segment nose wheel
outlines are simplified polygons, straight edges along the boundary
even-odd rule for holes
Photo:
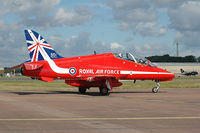
[[[156,85],[158,86],[152,88],[152,92],[155,93],[157,93],[160,86],[159,81],[156,81]]]

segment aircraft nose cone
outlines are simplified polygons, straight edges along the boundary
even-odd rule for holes
[[[157,68],[158,73],[159,71],[159,76],[161,80],[165,81],[169,81],[174,79],[173,78],[176,76],[171,72],[160,68]]]
[[[172,73],[168,71],[165,71],[168,73],[167,76],[170,80],[171,79],[175,78],[175,75]]]
[[[170,75],[171,75],[171,78],[175,78],[175,76],[172,72]]]

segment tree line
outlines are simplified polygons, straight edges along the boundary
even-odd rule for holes
[[[152,62],[191,62],[195,63],[200,62],[200,57],[196,57],[192,55],[190,55],[183,57],[170,56],[169,54],[165,54],[167,55],[159,56],[158,55],[154,56],[144,57],[146,58]]]

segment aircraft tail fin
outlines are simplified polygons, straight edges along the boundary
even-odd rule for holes
[[[182,68],[180,69],[181,73],[184,73],[184,70]]]
[[[36,61],[52,59],[62,58],[64,57],[62,57],[56,53],[50,44],[48,44],[42,36],[38,33],[32,30],[28,29],[26,30],[25,31],[25,35],[27,44],[30,57],[31,61],[32,62]]]

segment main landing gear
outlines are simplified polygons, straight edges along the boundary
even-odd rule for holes
[[[157,93],[160,86],[159,81],[156,81],[156,85],[158,86],[152,88],[152,92],[155,93]]]
[[[107,96],[110,95],[109,89],[106,87],[99,87],[100,94],[103,96]],[[90,88],[79,87],[79,93],[81,94],[85,94],[87,89],[88,89]]]
[[[89,88],[85,88],[79,87],[79,93],[81,94],[85,94],[87,89]]]
[[[110,95],[109,89],[106,87],[99,87],[100,93],[102,96],[106,96]]]

